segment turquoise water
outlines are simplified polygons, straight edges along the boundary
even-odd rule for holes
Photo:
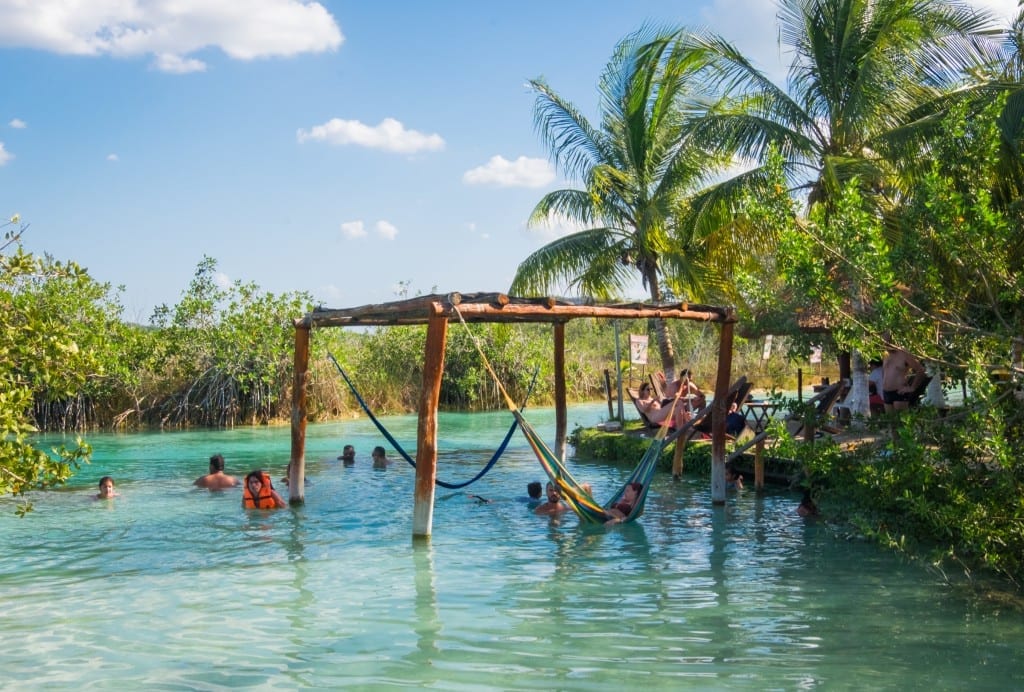
[[[1024,689],[1019,650],[1024,642],[1024,617],[1006,605],[948,585],[936,574],[865,543],[838,540],[828,527],[796,516],[797,494],[779,490],[731,495],[727,506],[712,508],[707,482],[657,476],[640,522],[606,529],[581,527],[572,515],[554,520],[532,515],[520,501],[527,483],[543,475],[520,435],[492,472],[465,492],[438,489],[431,540],[411,540],[414,470],[402,461],[384,472],[370,469],[369,452],[382,439],[363,419],[308,427],[306,505],[294,510],[244,512],[238,491],[212,493],[189,488],[214,452],[224,453],[231,474],[265,466],[280,478],[290,453],[288,428],[92,436],[94,459],[65,490],[34,494],[35,513],[16,519],[13,500],[0,500],[0,588],[0,668],[3,688],[184,689],[335,687],[377,688],[626,690],[633,689]],[[473,476],[509,425],[507,414],[440,415],[438,478],[456,482]],[[591,463],[573,463],[576,478],[593,481],[598,498],[609,495],[629,469]],[[601,405],[572,408],[569,425],[596,423],[607,411]],[[400,441],[415,441],[415,417],[385,419]],[[120,498],[94,502],[97,479],[113,474]],[[528,413],[550,440],[554,417],[549,409]],[[357,466],[344,469],[336,459],[346,442],[357,446]],[[478,504],[466,492],[494,499]]]

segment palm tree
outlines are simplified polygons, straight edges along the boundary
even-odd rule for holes
[[[619,43],[599,82],[601,125],[596,127],[540,78],[529,82],[537,94],[534,121],[554,161],[568,179],[581,182],[583,189],[560,189],[544,195],[531,214],[531,226],[565,219],[585,228],[550,243],[531,254],[519,266],[510,291],[521,294],[544,293],[556,286],[564,286],[604,300],[625,290],[638,277],[654,303],[662,302],[665,286],[678,296],[700,297],[703,285],[713,285],[721,276],[712,259],[715,246],[695,237],[686,242],[673,242],[674,215],[686,194],[700,188],[723,162],[686,138],[683,125],[689,109],[704,96],[692,88],[708,80],[699,76],[706,64],[682,31],[642,29]],[[666,377],[674,376],[674,351],[665,322],[656,324],[657,340]]]
[[[773,83],[728,42],[709,36],[704,47],[714,58],[719,71],[707,72],[730,97],[709,110],[697,126],[696,134],[708,147],[716,146],[742,160],[764,162],[773,146],[783,155],[785,174],[794,193],[805,196],[807,206],[822,205],[827,215],[848,181],[857,180],[863,197],[880,213],[899,195],[897,172],[911,161],[906,152],[920,153],[921,134],[932,121],[922,116],[951,89],[962,85],[963,76],[971,66],[984,63],[996,33],[988,16],[950,0],[779,0],[779,41],[793,51],[787,90]],[[758,165],[704,191],[693,199],[688,224],[698,230],[720,226],[743,195],[764,182],[764,167]],[[857,306],[856,282],[838,262],[833,275],[851,285],[851,305]],[[855,373],[853,397],[863,388],[863,412],[867,413],[866,372]]]

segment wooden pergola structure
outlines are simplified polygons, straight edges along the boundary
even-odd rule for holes
[[[565,324],[575,318],[629,319],[680,319],[721,324],[718,367],[714,391],[723,393],[729,389],[735,312],[730,308],[680,303],[653,305],[636,303],[624,304],[605,304],[550,298],[517,298],[498,293],[453,294],[431,295],[381,304],[342,309],[318,308],[295,322],[294,376],[291,419],[290,503],[304,503],[305,434],[307,419],[306,387],[308,376],[310,336],[312,327],[427,325],[422,386],[419,403],[413,529],[413,537],[430,537],[432,523],[437,455],[437,414],[449,321],[460,314],[467,323],[550,323],[553,327],[553,355],[555,379],[556,436],[555,453],[564,459],[567,439],[567,421],[565,371]],[[725,502],[725,422],[724,397],[716,397],[712,416],[712,499],[717,505]]]

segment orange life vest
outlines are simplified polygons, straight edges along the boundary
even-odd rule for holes
[[[272,509],[278,506],[272,494],[272,483],[269,474],[263,472],[262,477],[262,484],[259,496],[254,498],[246,482],[243,491],[243,508],[248,509]]]

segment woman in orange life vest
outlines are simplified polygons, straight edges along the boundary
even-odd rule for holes
[[[246,476],[243,491],[243,499],[242,504],[244,509],[263,509],[284,508],[288,505],[283,499],[273,488],[269,474],[261,470],[256,470],[251,472]]]

